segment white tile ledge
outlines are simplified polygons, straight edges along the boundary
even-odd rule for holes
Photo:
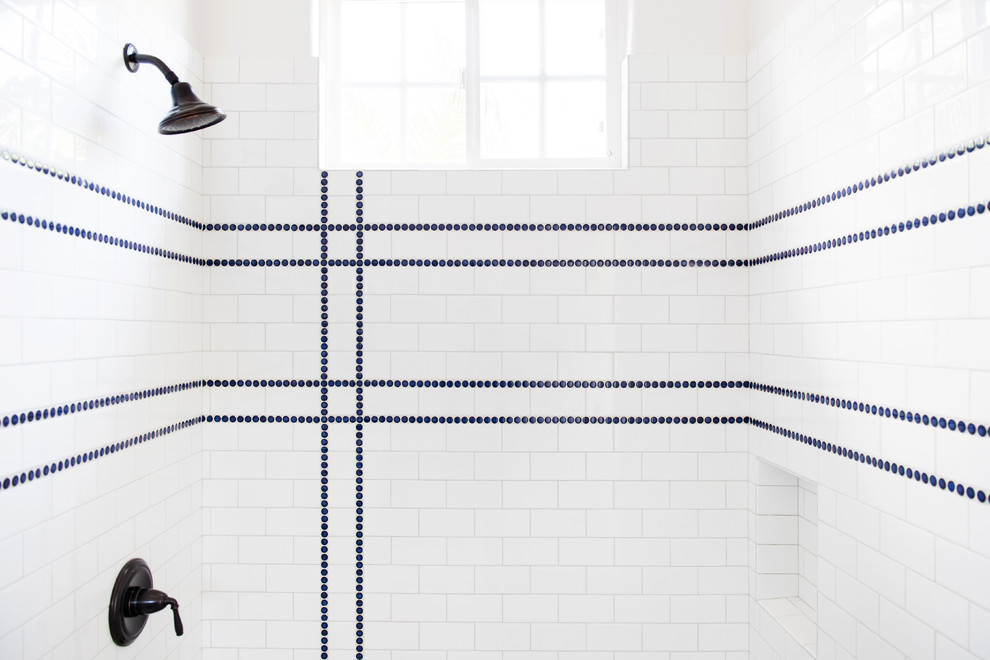
[[[757,600],[758,604],[770,615],[792,639],[814,659],[817,655],[817,631],[816,614],[810,606],[799,598],[793,597],[782,597]]]

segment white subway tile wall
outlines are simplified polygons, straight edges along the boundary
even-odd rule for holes
[[[317,93],[317,58],[205,57],[204,67],[208,93],[229,114],[221,129],[204,134],[204,186],[209,196],[209,223],[203,233],[204,251],[209,257],[203,320],[206,424],[203,434],[203,659],[256,657],[305,659],[320,657],[320,435],[321,323],[329,307],[329,364],[353,363],[352,330],[343,338],[347,318],[353,327],[353,269],[328,274],[328,301],[321,302],[321,258],[353,258],[356,241],[352,232],[331,232],[325,255],[321,249],[320,172],[316,167]],[[329,412],[343,413],[335,394]]]
[[[970,585],[985,584],[990,558],[982,531],[990,522],[983,491],[989,475],[981,448],[990,407],[972,389],[986,378],[985,309],[970,304],[990,294],[979,274],[986,263],[984,209],[989,197],[986,88],[979,76],[967,78],[967,53],[977,57],[988,32],[980,2],[802,3],[776,31],[753,48],[748,59],[750,249],[750,381],[769,387],[750,389],[750,453],[817,485],[816,504],[806,497],[800,501],[817,517],[817,558],[798,545],[800,591],[798,605],[817,606],[817,658],[990,657],[990,647],[973,625],[987,616],[987,602],[976,595]],[[758,660],[809,657],[792,614],[773,614],[751,603],[751,656]],[[761,581],[760,538],[767,528],[756,501],[750,579]],[[817,561],[817,585],[801,573]],[[944,487],[957,486],[959,494],[944,494]],[[803,433],[802,443],[782,434]],[[804,443],[820,442],[826,451]]]
[[[140,8],[107,3],[0,2],[0,318],[0,522],[0,658],[198,658],[202,648],[202,458],[203,296],[207,279],[202,264],[202,140],[197,134],[162,139],[155,129],[169,107],[168,88],[152,66],[130,74],[121,60],[125,40],[162,58],[198,91],[202,91],[202,59],[179,34],[145,16]],[[179,601],[186,635],[176,639],[168,614],[152,617],[140,638],[127,650],[115,648],[108,631],[107,608],[117,571],[133,556],[146,559],[157,585]]]
[[[746,213],[745,75],[743,57],[679,58],[669,83],[667,58],[630,58],[630,143],[656,149],[656,159],[619,171],[327,172],[328,222],[356,226],[328,237],[350,239],[340,258],[359,252],[365,264],[357,280],[353,263],[329,268],[330,326],[331,347],[348,347],[360,335],[362,391],[356,408],[369,419],[356,439],[353,424],[331,423],[327,445],[329,519],[327,633],[330,657],[351,657],[357,645],[365,658],[509,656],[685,653],[684,657],[745,657],[748,648],[745,380],[748,364],[748,313]],[[342,350],[329,359],[330,379],[355,381],[355,352]],[[328,408],[345,419],[354,414],[353,388],[330,389]],[[675,142],[681,159],[672,162],[665,144]],[[355,332],[356,305],[361,305],[361,333]]]
[[[0,63],[7,75],[0,107],[0,208],[0,293],[1,481],[0,658],[202,657],[206,660],[345,658],[616,660],[631,656],[707,659],[990,657],[985,440],[988,384],[986,222],[988,147],[968,141],[986,134],[986,13],[969,2],[803,2],[746,57],[715,55],[634,55],[628,59],[628,169],[612,171],[317,171],[318,67],[316,58],[199,56],[180,35],[108,3],[18,3],[0,0]],[[158,585],[179,598],[188,633],[177,641],[165,616],[154,617],[134,649],[116,649],[106,633],[105,607],[116,570],[131,555],[149,559]],[[130,75],[119,64],[120,37],[158,55],[230,116],[208,132],[164,140],[154,134],[165,94],[153,71]]]

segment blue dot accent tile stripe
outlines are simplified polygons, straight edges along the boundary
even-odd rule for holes
[[[797,205],[766,216],[750,224],[749,229],[756,229],[771,223],[795,216],[813,209],[890,181],[953,159],[984,148],[988,140],[987,136],[980,136],[974,139],[950,149],[933,155],[925,159],[884,172],[838,189]]]
[[[321,265],[325,263],[325,258],[319,259],[205,259],[203,265],[214,267],[313,267]]]
[[[752,259],[750,263],[755,266],[766,264],[815,253],[830,249],[848,246],[857,243],[885,237],[924,227],[934,227],[935,225],[984,213],[987,209],[987,204],[981,202],[977,204],[941,212],[927,216],[897,223],[830,239],[825,241],[777,252]]]
[[[10,222],[67,236],[78,238],[151,255],[167,259],[200,266],[206,265],[206,260],[169,250],[115,237],[111,235],[78,228],[71,225],[49,221],[45,219],[38,218],[3,209],[0,213],[0,219]]]
[[[468,424],[541,425],[545,424],[562,425],[624,425],[628,424],[665,425],[726,424],[730,425],[747,423],[749,417],[739,416],[519,416],[426,416],[404,415],[378,415],[359,418],[366,423]]]
[[[746,231],[749,227],[744,223],[686,223],[549,223],[545,224],[529,223],[378,223],[361,224],[335,224],[328,227],[330,231],[341,232],[365,231],[377,232],[448,231],[472,231],[483,232],[502,231],[525,232],[604,232],[713,231]]]
[[[685,267],[743,267],[751,264],[748,259],[552,259],[413,259],[409,258],[397,259],[373,259],[357,258],[355,259],[327,259],[326,265],[336,267],[405,267],[410,266],[433,267],[522,267],[526,268],[571,267],[638,267],[642,268]],[[356,232],[362,237],[357,240],[363,240],[363,232]]]
[[[24,412],[7,414],[0,417],[0,428],[12,427],[24,424],[127,403],[199,388],[204,385],[206,381],[191,381],[186,383],[147,389],[121,394],[111,395],[64,404],[55,405]]]
[[[149,441],[196,425],[204,421],[205,417],[199,416],[180,422],[118,442],[110,444],[54,462],[13,475],[5,477],[0,481],[0,491],[50,476],[67,469],[108,456]]]
[[[209,415],[205,416],[204,421],[214,423],[313,423],[318,423],[322,420],[322,416],[280,415],[241,415]]]
[[[377,415],[361,415],[357,416],[326,416],[326,423],[355,423],[359,425],[367,423],[373,424],[390,423],[413,424],[471,424],[540,425],[548,424],[559,425],[620,425],[632,424],[655,425],[699,425],[704,424],[731,425],[748,423],[748,417],[740,416],[505,416],[477,416],[473,415],[457,416]]]
[[[834,443],[827,443],[804,434],[756,419],[749,419],[751,425],[806,445],[877,469],[944,490],[948,490],[968,499],[977,499],[981,504],[987,500],[987,493],[983,490],[977,490],[972,486],[965,486],[961,483],[911,468],[867,454],[851,450]]]
[[[260,223],[245,224],[241,223],[236,224],[232,223],[208,223],[203,228],[204,231],[242,231],[281,232],[285,231],[298,232],[311,232],[322,231],[322,225],[318,224]]]
[[[265,380],[244,380],[210,379],[202,382],[209,387],[222,387],[275,388],[316,387],[328,381],[312,380],[277,380],[273,379]]]
[[[932,414],[914,412],[837,397],[833,397],[758,383],[748,383],[749,387],[756,391],[827,406],[844,410],[854,411],[889,419],[898,420],[971,435],[988,436],[988,427],[983,424],[977,424],[960,419],[956,420]]]
[[[364,339],[363,302],[364,225],[363,220],[363,173],[359,170],[355,175],[355,193],[356,197],[355,222],[357,228],[355,232],[355,321],[355,417],[359,420],[355,425],[355,644],[355,659],[362,660],[364,647],[363,627],[363,555],[364,551],[363,526],[364,513],[363,504],[363,423],[364,418],[363,403],[363,343]]]
[[[725,389],[751,389],[756,391],[902,421],[986,437],[990,430],[987,425],[930,414],[909,411],[770,385],[741,380],[729,381],[693,380],[635,381],[613,380],[609,381],[547,380],[433,380],[411,379],[370,379],[361,381],[361,388],[492,389]],[[203,382],[208,386],[239,387],[307,387],[319,386],[324,389],[353,388],[358,386],[358,380],[336,380],[278,381],[208,380]]]
[[[686,389],[743,389],[749,386],[748,381],[672,381],[623,381],[525,380],[388,380],[365,380],[366,387],[393,388],[489,388],[548,389]],[[333,381],[336,386],[348,386],[346,381]]]
[[[321,659],[328,659],[329,642],[328,635],[328,593],[329,557],[328,553],[329,521],[328,485],[329,481],[328,464],[329,459],[328,384],[328,358],[329,354],[328,337],[328,270],[327,266],[328,246],[328,186],[328,173],[324,170],[321,174],[320,188],[321,200],[320,249],[320,317],[321,321],[320,342],[320,435],[320,471],[321,479],[320,512],[321,517],[320,540],[321,584],[320,583]]]
[[[178,223],[202,230],[204,227],[202,223],[190,219],[182,215],[151,204],[68,172],[26,158],[4,148],[1,155],[3,159],[7,161],[67,183],[115,200],[125,204]]]

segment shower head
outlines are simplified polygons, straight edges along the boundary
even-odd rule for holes
[[[125,65],[129,71],[134,72],[138,70],[140,63],[148,63],[157,66],[171,86],[173,107],[159,124],[158,133],[165,135],[172,135],[196,131],[213,125],[225,119],[226,115],[220,108],[207,104],[197,97],[188,83],[180,82],[175,74],[159,58],[149,55],[139,54],[133,44],[128,43],[124,47],[124,57]]]

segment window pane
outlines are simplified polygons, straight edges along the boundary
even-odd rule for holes
[[[607,157],[605,128],[606,114],[605,82],[559,82],[547,84],[546,98],[547,106],[547,121],[546,156],[550,158],[589,157]]]
[[[410,82],[449,83],[461,84],[461,71],[465,67],[464,17],[463,4],[459,2],[412,2],[406,4],[406,41],[405,56],[406,78]]]
[[[374,2],[346,1],[341,4],[341,81],[347,83],[399,82],[401,74],[401,39],[400,6],[394,2]]]
[[[537,0],[480,0],[480,72],[482,76],[538,75],[540,71],[540,12]]]
[[[546,70],[548,75],[605,76],[605,14],[602,0],[546,0]]]
[[[540,115],[538,83],[484,83],[481,87],[481,157],[486,158],[539,158],[539,133]]]
[[[367,163],[398,162],[401,158],[401,144],[400,91],[395,88],[343,89],[342,94],[340,149],[342,161],[350,163]]]
[[[460,162],[465,159],[465,106],[463,90],[454,88],[410,88],[407,92],[406,147],[408,161],[416,163],[439,163]]]

